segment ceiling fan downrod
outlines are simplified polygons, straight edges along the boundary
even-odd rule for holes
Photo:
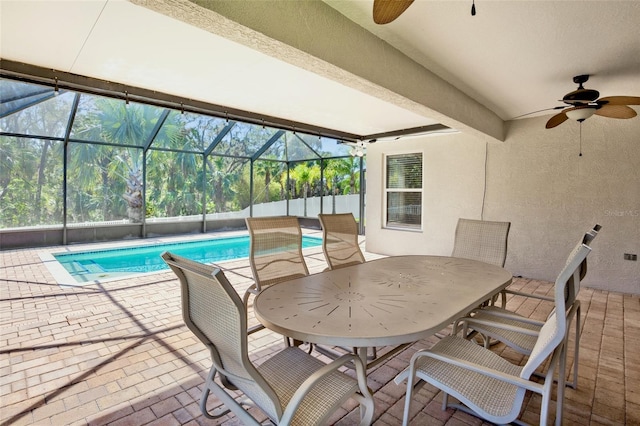
[[[472,1],[471,15],[474,16],[476,15],[475,0]]]

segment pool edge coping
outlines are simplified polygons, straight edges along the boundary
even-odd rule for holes
[[[119,248],[136,247],[163,243],[168,244],[189,240],[195,241],[200,240],[206,240],[214,238],[230,238],[236,236],[243,236],[248,235],[247,230],[235,230],[225,232],[215,233],[216,237],[212,237],[213,233],[153,237],[142,239],[135,239],[120,241],[98,242],[83,244],[51,247],[38,253],[39,258],[52,276],[57,284],[61,286],[80,287],[95,285],[121,280],[129,279],[133,277],[140,277],[169,272],[169,269],[131,274],[125,276],[121,276],[82,282],[77,281],[54,256],[57,254],[70,254],[95,250],[106,250]],[[322,231],[314,230],[309,230],[309,232],[303,232],[303,236],[310,236],[318,238],[322,238]],[[237,261],[239,259],[231,259],[217,262],[216,264],[223,264],[229,262]]]

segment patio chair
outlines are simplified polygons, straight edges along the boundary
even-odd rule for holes
[[[461,218],[458,221],[455,233],[454,246],[451,256],[481,261],[503,267],[505,263],[507,252],[507,243],[510,226],[510,222],[503,222],[467,219]]]
[[[566,333],[567,329],[564,300],[570,281],[578,281],[582,262],[591,250],[588,246],[579,243],[555,281],[556,308],[549,316],[539,331],[532,351],[524,367],[515,365],[486,348],[456,335],[447,336],[434,345],[431,349],[418,351],[411,358],[409,367],[394,378],[397,384],[407,380],[403,425],[408,424],[412,394],[427,382],[444,392],[442,408],[453,407],[473,414],[493,423],[503,424],[515,421],[521,411],[527,390],[541,394],[542,398],[539,423],[546,426],[554,380],[555,368],[559,368],[559,383],[557,391],[556,424],[561,424],[564,398],[564,364],[560,361],[565,354]],[[543,383],[531,380],[531,376],[551,356]],[[462,404],[448,404],[448,395],[454,396]]]
[[[221,270],[165,252],[162,257],[179,279],[181,287],[182,311],[185,324],[210,350],[212,363],[200,402],[200,408],[204,416],[210,419],[218,418],[232,410],[241,423],[255,425],[260,424],[242,405],[254,405],[264,412],[273,423],[287,425],[310,425],[325,424],[328,418],[351,397],[360,404],[360,425],[371,425],[374,407],[373,397],[367,387],[364,367],[360,359],[353,355],[346,355],[327,365],[296,347],[287,347],[271,356],[259,365],[254,365],[249,358],[248,347],[247,313],[242,301]],[[207,407],[208,397],[212,393],[226,406],[211,414]],[[340,370],[348,362],[356,365],[356,379],[344,374]],[[237,402],[233,395],[240,391],[249,399],[245,402]]]
[[[257,295],[262,288],[271,285],[284,281],[309,275],[308,269],[302,251],[302,234],[297,217],[292,216],[278,216],[272,217],[245,218],[250,238],[250,247],[249,260],[254,279],[254,283],[247,290],[243,299],[246,305],[251,294]]]
[[[279,283],[291,279],[299,278],[309,275],[308,269],[302,251],[302,232],[297,217],[291,216],[273,216],[269,217],[245,218],[246,223],[250,238],[249,260],[254,282],[245,292],[243,299],[244,305],[248,307],[250,296],[259,294],[263,287]],[[256,324],[250,328],[250,333],[264,328],[263,324]],[[285,336],[285,342],[292,344],[289,338]],[[294,340],[293,344],[298,345],[302,343]]]
[[[506,261],[508,237],[510,228],[510,222],[489,221],[468,219],[460,218],[457,223],[454,240],[454,246],[451,257],[455,257],[481,261],[503,267]],[[503,307],[506,302],[506,296],[501,291]],[[498,296],[495,296],[492,300],[485,302],[488,304],[494,304]]]
[[[539,332],[545,322],[528,318],[506,309],[495,306],[488,306],[475,310],[467,316],[456,321],[452,334],[456,334],[461,325],[463,329],[463,336],[471,337],[475,331],[483,336],[485,347],[490,346],[490,339],[502,342],[523,355],[529,355],[533,349]],[[566,317],[568,329],[575,316],[574,360],[573,371],[573,380],[567,382],[567,386],[577,389],[579,361],[579,347],[581,323],[580,302],[577,298],[580,288],[581,281],[586,276],[587,266],[586,256],[579,267],[580,272],[578,278],[571,277],[567,286],[567,292],[563,302],[566,308]],[[602,227],[596,224],[593,229],[586,233],[578,245],[579,246],[583,244],[589,246]],[[508,290],[507,292],[518,295],[553,302],[557,305],[557,298]],[[467,329],[472,329],[471,334]],[[566,363],[566,358],[561,361]]]
[[[344,213],[340,214],[319,214],[318,217],[323,230],[323,242],[322,247],[329,269],[335,269],[365,262],[365,259],[360,249],[358,242],[358,225],[352,213]]]

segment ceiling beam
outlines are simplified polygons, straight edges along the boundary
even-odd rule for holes
[[[483,140],[504,141],[504,121],[496,114],[393,47],[353,22],[322,1],[261,1],[155,0],[128,0],[134,3],[230,40],[237,42],[268,55],[350,87],[461,131],[475,135]]]

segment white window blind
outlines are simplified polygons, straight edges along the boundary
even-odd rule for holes
[[[386,157],[386,185],[385,189],[386,197],[386,227],[395,228],[421,229],[423,191],[422,190],[422,153],[410,153],[412,154],[390,155]]]

